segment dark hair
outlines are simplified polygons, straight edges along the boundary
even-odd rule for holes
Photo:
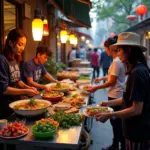
[[[50,57],[52,55],[52,51],[46,46],[38,46],[36,49],[36,57],[39,53],[41,55],[45,54]]]
[[[117,42],[118,36],[117,35],[112,38],[108,38],[104,43],[104,46],[109,48],[109,47]]]
[[[126,74],[130,74],[130,73],[135,66],[136,64],[140,62],[140,63],[144,64],[145,67],[150,71],[149,67],[148,67],[146,59],[142,51],[139,47],[131,46],[119,46],[117,47],[121,47],[123,50],[125,54],[127,54],[129,66],[127,64],[127,70]]]
[[[93,49],[89,48],[88,47],[88,51],[91,51]]]
[[[97,52],[99,50],[96,48],[94,48],[94,52]]]
[[[12,29],[8,34],[5,44],[4,48],[3,53],[7,59],[10,55],[14,55],[12,49],[9,44],[9,40],[10,41],[14,43],[17,42],[19,38],[23,37],[27,38],[24,32],[20,29]]]

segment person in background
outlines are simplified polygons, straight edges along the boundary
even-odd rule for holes
[[[117,41],[117,36],[113,37],[115,38],[108,38],[104,43],[105,50],[108,55],[113,57],[113,61],[109,68],[108,75],[108,76],[103,77],[95,79],[95,82],[98,82],[102,80],[105,80],[106,82],[102,84],[95,86],[89,91],[94,92],[99,89],[108,88],[108,101],[111,101],[117,98],[121,98],[123,96],[123,92],[125,83],[125,67],[123,63],[119,59],[117,51],[113,51],[110,47],[111,45],[116,43]],[[121,150],[125,150],[125,143],[124,138],[122,132],[122,128],[121,119],[117,118],[111,118],[110,121],[113,131],[113,140],[112,145],[102,149],[103,150],[119,150],[119,142],[121,145]],[[117,107],[111,107],[115,110],[113,111],[118,111],[121,109],[120,106],[115,106]]]
[[[76,57],[76,50],[73,46],[72,50],[68,53],[68,67],[72,67],[73,66],[73,62]]]
[[[115,111],[111,113],[105,113],[101,116],[97,116],[97,120],[104,121],[105,119],[105,121],[110,118],[121,118],[122,120],[123,128],[123,132],[125,139],[126,146],[126,150],[149,150],[150,148],[150,141],[149,143],[150,137],[150,90],[149,92],[150,86],[150,71],[147,65],[147,61],[143,53],[147,50],[144,46],[140,45],[140,35],[137,34],[132,32],[123,32],[118,35],[118,42],[110,47],[115,51],[118,51],[118,55],[121,61],[126,65],[127,69],[126,73],[128,76],[128,78],[125,86],[124,93],[122,98],[111,101],[106,102],[102,102],[100,105],[104,106],[108,106],[112,107],[117,106],[122,106],[122,109],[118,111]]]
[[[80,58],[80,49],[78,48],[76,48],[76,58]]]
[[[82,58],[84,60],[86,57],[86,51],[84,47],[85,46],[80,46],[80,58]]]
[[[37,46],[36,52],[36,56],[32,59],[26,62],[25,62],[23,71],[24,77],[27,83],[32,86],[39,89],[47,91],[51,90],[50,89],[50,87],[46,85],[41,84],[39,83],[41,76],[43,76],[48,80],[52,82],[59,82],[51,76],[46,70],[44,66],[44,65],[47,61],[49,56],[51,56],[51,53],[47,46],[39,46],[38,48]]]
[[[108,74],[108,70],[110,66],[110,65],[112,62],[112,56],[110,56],[105,52],[107,51],[103,51],[101,54],[100,64],[101,64],[103,72],[103,76],[106,76]]]
[[[15,100],[19,100],[20,99],[20,95],[26,95],[33,96],[39,94],[39,93],[36,89],[25,84],[20,78],[20,74],[19,63],[16,56],[21,56],[25,48],[27,39],[25,33],[20,29],[12,29],[8,34],[2,54],[0,54],[0,93],[1,97],[0,104],[0,119],[3,119],[8,117],[12,112],[12,111],[9,107],[9,103],[10,103]]]
[[[90,63],[91,59],[92,52],[91,48],[88,48],[87,52],[86,53],[86,58]]]
[[[95,71],[97,73],[97,77],[99,77],[99,66],[100,64],[99,63],[100,57],[98,53],[97,52],[97,48],[94,48],[94,52],[91,56],[91,65],[93,69],[93,79],[95,79]]]

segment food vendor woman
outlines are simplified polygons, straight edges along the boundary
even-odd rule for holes
[[[10,103],[15,100],[16,100],[16,96],[23,95],[28,94],[26,95],[33,96],[39,93],[37,91],[35,88],[30,87],[22,82],[20,79],[20,75],[19,64],[16,59],[16,56],[21,56],[22,52],[23,52],[26,45],[26,40],[27,40],[26,36],[22,30],[20,29],[14,29],[9,32],[9,33],[6,40],[3,52],[0,55],[0,119],[6,118],[7,117],[12,113],[10,108],[9,107],[9,103]]]

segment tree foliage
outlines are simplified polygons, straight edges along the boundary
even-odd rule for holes
[[[92,1],[93,9],[93,13],[94,11],[97,15],[97,21],[102,20],[110,18],[114,21],[114,23],[110,30],[114,32],[122,32],[120,31],[124,30],[134,24],[138,22],[137,21],[131,22],[126,19],[126,16],[136,14],[135,9],[140,3],[144,4],[145,5],[150,9],[150,0],[139,0],[143,2],[138,2],[138,0],[94,0]]]

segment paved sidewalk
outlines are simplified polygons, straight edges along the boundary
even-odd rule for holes
[[[92,141],[93,139],[93,143],[90,147],[89,150],[102,150],[100,149],[106,147],[112,143],[112,129],[109,121],[108,121],[104,123],[96,122],[94,118],[93,124],[90,135],[91,135]],[[94,97],[96,103],[98,103],[102,101],[107,100],[107,89],[102,89],[95,92]]]

